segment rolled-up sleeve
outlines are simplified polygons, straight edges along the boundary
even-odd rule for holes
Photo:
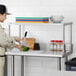
[[[14,38],[12,37],[6,37],[5,39],[1,40],[0,41],[0,46],[6,48],[10,48],[10,49],[14,47],[15,45]]]
[[[11,49],[12,48],[15,46],[15,38],[14,37],[10,37],[6,35],[6,34],[0,25],[0,47],[9,48]]]

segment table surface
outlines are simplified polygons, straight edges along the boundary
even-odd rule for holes
[[[63,53],[59,52],[52,52],[50,51],[46,52],[42,50],[37,51],[39,50],[33,50],[35,51],[31,50],[26,52],[22,51],[18,50],[20,49],[15,48],[13,49],[12,50],[12,51],[5,52],[5,55],[10,55],[10,56],[14,55],[18,56],[16,55],[21,56],[33,56],[46,57],[63,57],[65,55]]]

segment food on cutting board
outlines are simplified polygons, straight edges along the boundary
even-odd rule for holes
[[[21,38],[22,43],[21,41],[21,43],[23,46],[22,42],[27,45],[24,46],[28,45],[29,46],[29,50],[34,50],[35,40],[37,39],[33,38],[26,38],[24,41],[24,38]]]
[[[29,49],[29,47],[21,45],[23,46],[19,49],[22,51],[28,51]],[[15,45],[15,48],[18,48],[19,45]]]
[[[28,51],[29,49],[29,47],[23,46],[22,46],[20,50],[23,51]]]

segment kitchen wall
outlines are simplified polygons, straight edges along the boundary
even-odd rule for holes
[[[76,49],[76,34],[75,36],[76,29],[75,31],[76,27],[76,16],[75,18],[76,14],[76,7],[75,9],[76,5],[76,0],[0,0],[0,3],[5,4],[6,4],[8,8],[8,12],[9,12],[13,15],[7,16],[7,21],[6,19],[5,23],[14,23],[15,21],[15,17],[21,16],[26,17],[49,17],[53,15],[63,15],[64,17],[64,22],[67,22],[72,21],[73,23],[73,36],[74,52],[72,56],[70,57],[74,57],[76,53],[75,51]],[[49,49],[45,46],[47,46],[46,44],[43,46],[44,45],[40,43],[45,43],[49,44],[49,40],[57,37],[57,39],[61,39],[62,38],[62,34],[59,32],[63,30],[58,30],[59,27],[55,25],[55,28],[54,26],[50,26],[50,23],[48,26],[48,24],[46,25],[36,24],[36,26],[34,25],[27,25],[22,27],[25,27],[24,31],[25,30],[29,29],[28,30],[28,37],[31,36],[29,37],[34,37],[38,40],[36,41],[39,42],[41,46],[41,49],[46,50],[44,49],[48,50]],[[57,64],[56,63],[56,59],[53,59],[49,60],[51,59],[41,58],[32,58],[34,57],[30,58],[30,57],[24,60],[27,60],[28,64],[27,67],[28,65],[28,71],[27,69],[29,76],[33,76],[33,74],[37,76],[37,75],[39,76],[39,71],[41,74],[41,71],[46,72],[44,71],[49,72],[50,72],[50,68],[52,71],[52,69],[57,70],[56,67]],[[11,36],[16,35],[18,36],[17,32],[16,34],[15,34],[11,32]],[[19,27],[17,26],[13,26],[16,28],[14,29],[20,31],[17,29],[15,29]],[[55,32],[59,34],[56,37]],[[11,72],[9,72],[9,76],[11,75]],[[18,72],[16,76],[19,75],[20,75]],[[8,59],[11,60],[11,58]],[[21,59],[19,58],[18,58],[19,60]],[[17,61],[16,64],[18,64]],[[56,65],[54,65],[55,62]],[[16,68],[17,71],[18,68]],[[9,62],[11,65],[10,61]],[[19,66],[15,66],[17,67]]]
[[[73,23],[73,38],[74,48],[76,46],[75,43],[76,42],[75,37],[76,39],[75,30],[76,26],[75,25],[76,21],[75,23],[76,17],[75,19],[76,14],[75,16],[76,10],[75,5],[76,7],[75,2],[75,0],[65,0],[67,1],[63,0],[10,0],[12,1],[8,0],[3,0],[5,1],[1,0],[0,3],[6,4],[8,8],[8,12],[9,12],[12,14],[6,18],[8,19],[4,22],[8,22],[11,23],[15,22],[15,17],[21,16],[22,18],[22,16],[25,17],[49,17],[53,15],[63,15],[64,17],[64,22],[67,22],[72,21]],[[49,27],[48,25],[47,30]],[[40,25],[39,27],[41,27]]]

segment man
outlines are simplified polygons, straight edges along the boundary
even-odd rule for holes
[[[20,40],[20,38],[16,37],[8,37],[4,31],[0,23],[0,76],[3,76],[4,67],[5,59],[5,55],[4,57],[5,52],[5,48],[10,48],[11,49],[15,47],[16,47],[16,45],[14,41],[15,41],[19,42]],[[9,13],[7,13],[7,10],[5,5],[1,5],[0,3],[0,21],[1,23],[5,21],[7,15],[9,15]],[[17,47],[17,48],[21,48],[21,45],[20,45],[18,46]]]

